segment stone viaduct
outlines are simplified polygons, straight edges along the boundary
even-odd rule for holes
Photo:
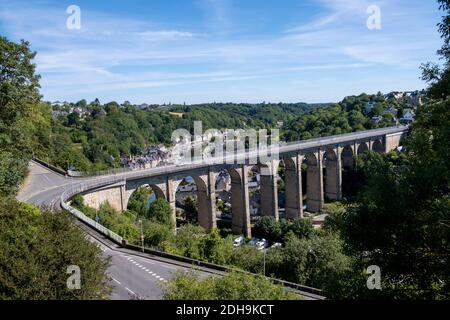
[[[279,218],[278,205],[277,174],[280,163],[283,162],[285,169],[285,212],[287,220],[303,216],[303,194],[306,194],[306,207],[308,212],[317,212],[322,209],[325,199],[339,200],[342,196],[342,171],[344,167],[352,167],[357,156],[369,150],[384,153],[396,149],[410,129],[405,126],[371,130],[341,135],[312,139],[280,146],[279,151],[279,159],[264,163],[258,162],[258,166],[265,169],[260,181],[261,207],[261,215],[270,215]],[[124,177],[122,181],[84,192],[85,204],[98,209],[103,202],[107,201],[118,210],[125,210],[132,193],[141,186],[150,186],[157,196],[166,199],[172,207],[172,218],[175,223],[176,216],[176,191],[183,179],[189,176],[193,178],[197,187],[198,211],[198,220],[200,225],[209,230],[216,228],[216,200],[215,183],[219,172],[226,170],[230,174],[231,183],[232,230],[236,233],[251,236],[249,197],[248,185],[249,179],[248,173],[253,165],[247,164],[214,164],[202,163],[183,166],[167,166]],[[306,191],[302,186],[302,164],[307,165],[306,182]]]

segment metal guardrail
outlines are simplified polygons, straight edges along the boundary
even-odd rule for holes
[[[33,160],[39,164],[45,167],[50,169],[55,172],[61,175],[63,175],[65,176],[67,172],[64,170],[53,165],[38,158],[34,157],[33,156]]]
[[[123,238],[117,234],[100,224],[88,217],[80,211],[70,206],[67,203],[63,202],[61,204],[63,208],[88,225],[117,243],[122,244],[123,240]]]
[[[93,188],[103,186],[114,182],[117,179],[110,179],[110,181],[103,181],[95,183],[89,184],[82,183],[63,192],[60,198],[61,206],[64,209],[68,211],[72,214],[77,218],[85,223],[94,229],[103,234],[112,240],[121,245],[122,245],[124,239],[121,236],[105,227],[94,220],[88,217],[82,212],[70,206],[66,201],[75,195],[83,192]]]

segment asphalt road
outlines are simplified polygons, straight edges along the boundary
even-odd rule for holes
[[[111,262],[107,272],[111,280],[111,284],[113,288],[110,298],[114,300],[141,299],[149,299],[154,300],[162,298],[162,287],[173,275],[178,270],[187,270],[192,268],[187,265],[178,264],[145,254],[138,254],[135,252],[121,248],[100,234],[79,223],[88,235],[90,240],[98,245],[103,252],[104,257],[111,257]],[[48,207],[53,209],[60,210],[59,198],[62,192],[76,182],[72,179],[61,176],[34,162],[30,162],[30,175],[18,196],[18,200],[32,203],[40,207]],[[199,271],[202,277],[210,275],[210,272]],[[90,179],[82,179],[86,181]]]
[[[142,254],[121,248],[104,237],[91,230],[86,230],[90,240],[97,244],[102,251],[105,258],[110,257],[110,265],[107,272],[110,279],[110,283],[113,289],[110,296],[110,300],[122,300],[135,299],[144,300],[155,300],[162,299],[163,292],[162,291],[163,286],[173,277],[174,273],[180,270],[183,272],[191,268],[188,266],[182,266],[168,262],[153,258],[146,254]],[[207,272],[198,270],[201,277],[206,277],[212,275]]]

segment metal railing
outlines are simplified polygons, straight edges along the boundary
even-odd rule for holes
[[[194,159],[185,165],[178,165],[172,164],[145,169],[121,168],[110,169],[101,171],[93,172],[68,171],[68,175],[72,177],[92,177],[116,175],[138,172],[145,172],[149,173],[153,170],[161,174],[165,173],[164,168],[174,168],[174,167],[187,169],[200,167],[196,165],[204,165],[225,164],[232,160],[253,159],[260,154],[268,154],[274,147],[277,148],[279,153],[286,153],[312,148],[336,144],[352,142],[351,141],[372,138],[381,138],[383,135],[408,131],[410,126],[394,126],[390,127],[354,132],[330,136],[314,138],[305,140],[286,143],[280,142],[277,146],[276,144],[253,148],[244,150],[242,153],[238,153],[227,155],[223,151],[220,156],[208,158],[203,157]],[[173,170],[165,172],[168,173],[174,172]]]
[[[124,239],[121,236],[105,227],[99,223],[85,215],[84,213],[76,209],[69,205],[67,201],[74,196],[90,189],[115,183],[117,182],[115,178],[111,178],[107,181],[104,179],[95,183],[81,183],[71,187],[70,189],[64,191],[60,197],[61,207],[66,210],[72,214],[77,218],[99,232],[119,244],[122,244]]]

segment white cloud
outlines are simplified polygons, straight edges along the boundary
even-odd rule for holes
[[[246,35],[245,39],[226,35],[232,23],[230,12],[232,8],[229,1],[198,0],[205,13],[208,26],[204,28],[166,24],[150,19],[144,21],[89,11],[82,9],[82,29],[75,32],[65,29],[66,11],[37,6],[25,7],[21,5],[0,5],[0,18],[6,34],[16,39],[27,38],[38,51],[37,60],[38,72],[42,73],[42,86],[45,97],[63,99],[65,94],[101,93],[118,96],[131,101],[130,90],[161,88],[178,86],[176,91],[188,86],[199,92],[194,94],[212,96],[215,91],[210,88],[208,92],[203,88],[207,85],[222,82],[228,87],[245,80],[251,80],[240,90],[255,90],[251,83],[259,79],[267,80],[267,87],[275,79],[287,87],[283,89],[274,85],[274,90],[287,96],[298,95],[297,84],[305,74],[315,74],[327,76],[327,71],[340,70],[366,71],[384,67],[417,69],[418,61],[424,61],[424,55],[439,40],[429,36],[435,27],[429,32],[423,29],[423,25],[415,26],[407,14],[400,19],[398,15],[399,9],[391,4],[383,4],[383,29],[379,32],[371,32],[366,27],[366,1],[350,0],[314,0],[324,7],[323,13],[304,23],[278,34],[262,35]],[[205,29],[212,33],[206,35],[200,31]],[[259,96],[270,89],[266,87]]]

